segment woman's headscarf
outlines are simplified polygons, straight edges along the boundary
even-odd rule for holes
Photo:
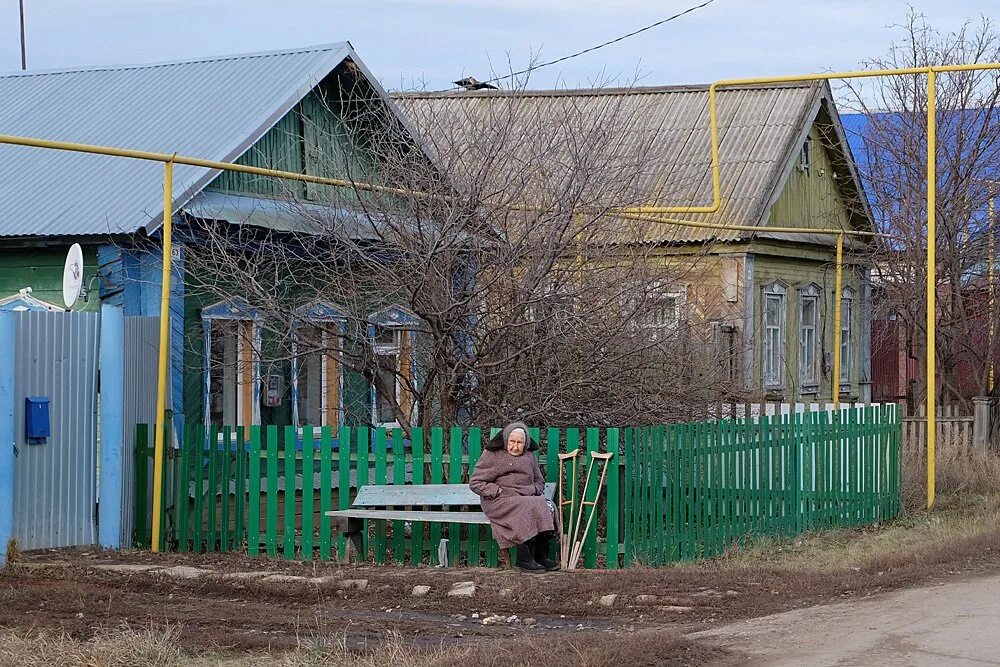
[[[522,422],[514,422],[507,425],[502,431],[497,433],[492,439],[485,444],[485,448],[490,451],[499,451],[504,449],[511,433],[516,430],[520,429],[526,434],[525,451],[536,451],[539,447],[537,443],[531,438],[527,425]]]

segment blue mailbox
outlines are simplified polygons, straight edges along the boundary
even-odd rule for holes
[[[49,397],[25,397],[25,431],[28,444],[44,444],[51,434],[49,410]]]

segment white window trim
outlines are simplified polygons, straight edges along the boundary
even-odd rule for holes
[[[217,317],[207,318],[211,325],[206,336],[206,348],[204,352],[208,360],[207,376],[209,399],[210,400],[212,383],[216,378],[217,373],[213,373],[211,360],[213,339],[217,333],[217,323],[249,324],[252,342],[251,357],[251,389],[252,412],[249,426],[260,425],[261,414],[260,407],[260,359],[259,350],[255,348],[259,344],[260,328],[254,319],[242,317]],[[242,336],[236,335],[236,355],[237,363],[235,388],[236,394],[236,407],[235,422],[231,424],[220,424],[220,426],[247,426],[244,421],[245,411],[242,398],[244,389],[243,374],[240,369],[245,349],[246,342]],[[225,438],[220,430],[218,438],[220,443]],[[210,423],[211,415],[207,414],[206,423]],[[235,439],[235,429],[231,437]]]
[[[762,288],[761,293],[761,338],[760,371],[762,384],[765,389],[785,389],[785,373],[782,367],[786,359],[787,347],[787,287],[778,280]],[[767,333],[767,302],[769,297],[780,297],[781,305],[778,326],[779,366],[776,370],[777,382],[772,382],[768,379],[765,366]]]
[[[651,322],[646,318],[640,318],[642,328],[647,330],[654,331],[664,330],[668,335],[678,330],[682,320],[682,315],[686,310],[687,293],[686,290],[672,290],[657,294],[651,298],[652,302],[650,309],[657,306],[657,302],[661,299],[674,299],[674,317],[672,323],[664,325]],[[654,285],[653,290],[658,291],[661,285]]]
[[[799,290],[798,327],[798,377],[802,393],[818,393],[820,383],[819,360],[820,354],[820,334],[822,330],[822,322],[820,306],[821,289],[813,283]],[[812,366],[809,370],[803,366],[803,336],[805,332],[805,323],[803,319],[804,306],[806,301],[814,301],[812,329],[813,338],[812,347]],[[804,375],[808,371],[808,378]]]
[[[339,435],[339,428],[343,425],[344,407],[344,370],[343,361],[344,353],[342,341],[338,342],[336,356],[338,375],[337,381],[339,386],[337,405],[333,407],[338,416],[336,424],[330,424],[328,418],[330,410],[329,401],[329,366],[327,362],[331,360],[331,356],[326,354],[320,354],[321,363],[320,367],[321,417],[319,424],[312,424],[303,419],[304,407],[302,403],[301,374],[302,365],[306,357],[298,355],[296,331],[293,344],[296,348],[292,351],[296,361],[296,383],[295,410],[299,423],[295,425],[298,433],[302,437],[305,425],[317,427],[337,426]],[[321,347],[325,350],[329,350],[329,340],[331,333],[324,328],[322,334]],[[340,322],[336,320],[325,320],[320,323],[332,326],[340,326]]]
[[[372,344],[373,355],[377,357],[382,356],[396,356],[396,366],[394,378],[395,392],[395,399],[398,406],[402,398],[402,384],[400,376],[401,370],[400,365],[402,361],[402,333],[406,330],[402,327],[380,327],[375,324],[375,338],[377,338],[379,329],[384,329],[392,332],[394,337],[394,343],[390,344],[382,343],[376,343],[374,337]],[[376,427],[393,428],[401,428],[397,419],[389,422],[378,422],[378,390],[373,381],[373,391],[374,395],[372,420]],[[376,358],[376,373],[379,366]]]

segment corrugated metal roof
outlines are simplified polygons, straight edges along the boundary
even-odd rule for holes
[[[635,201],[666,206],[698,206],[712,204],[712,195],[707,86],[547,91],[481,91],[450,93],[410,93],[395,95],[398,106],[409,115],[432,151],[437,138],[439,156],[482,139],[483,133],[504,132],[521,142],[521,161],[513,157],[508,163],[513,173],[544,152],[554,171],[567,169],[565,184],[580,178],[581,150],[567,135],[569,127],[583,139],[609,140],[597,132],[601,124],[620,135],[620,145],[605,144],[615,152],[635,156],[635,163],[597,164],[613,179],[625,174],[636,176]],[[677,218],[740,225],[758,225],[804,128],[807,114],[818,106],[823,84],[799,84],[723,89],[718,92],[719,137],[722,207],[716,214],[677,214]],[[629,239],[652,241],[736,240],[746,234],[630,221],[621,230]],[[493,169],[466,163],[470,181]],[[452,136],[434,138],[435,132]]]
[[[20,73],[0,75],[0,133],[186,155],[223,161],[236,159],[347,57],[357,60],[349,42],[307,48],[158,64]],[[162,218],[162,163],[0,144],[0,236],[120,234],[158,227]],[[175,208],[183,205],[218,173],[210,170],[176,164],[174,171]]]

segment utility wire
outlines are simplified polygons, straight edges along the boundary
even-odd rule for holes
[[[613,39],[560,58],[535,65],[514,73],[489,79],[486,83],[494,83],[504,79],[518,76],[532,72],[538,69],[560,63],[622,41],[675,20],[712,4],[716,0],[708,0],[698,5],[692,6],[678,13]]]

